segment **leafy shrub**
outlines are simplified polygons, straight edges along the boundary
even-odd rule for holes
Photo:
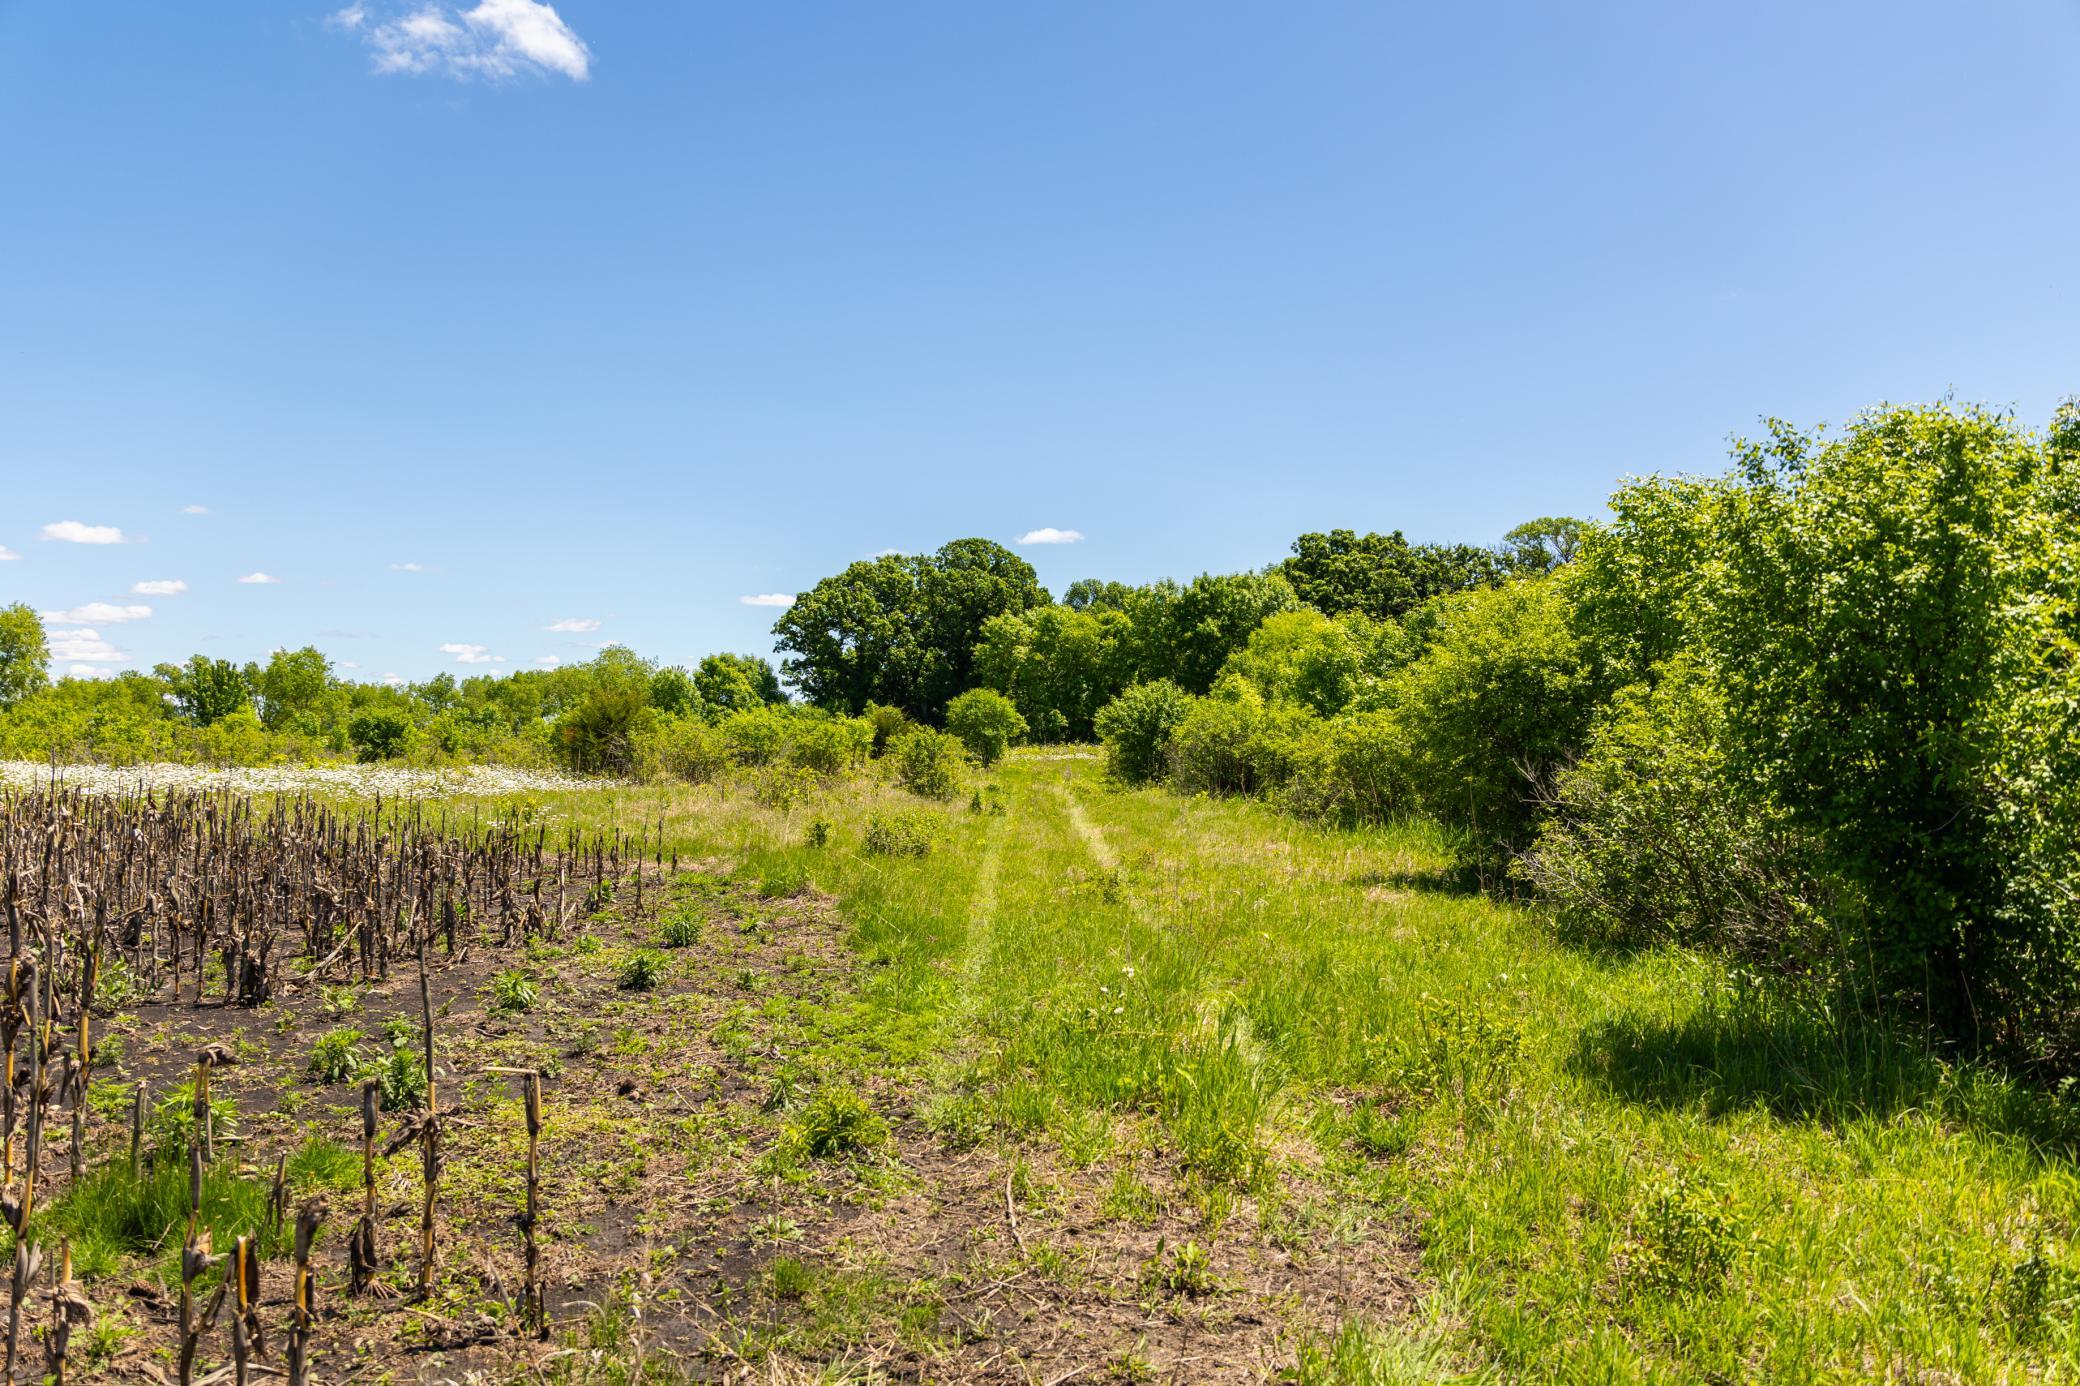
[[[1028,724],[1011,701],[993,689],[975,688],[960,694],[947,704],[945,718],[946,731],[958,738],[979,763],[986,768],[995,764],[1013,742],[1026,734]]]
[[[1296,762],[1304,756],[1306,746],[1321,736],[1320,719],[1301,704],[1268,705],[1252,685],[1238,678],[1224,677],[1207,697],[1194,700],[1171,734],[1167,755],[1172,786],[1187,792],[1258,794],[1278,788],[1290,780]]]
[[[912,724],[901,709],[869,701],[863,710],[862,719],[868,723],[871,731],[871,755],[877,758],[884,754],[889,742]]]
[[[1684,655],[1666,665],[1657,681],[1625,689],[1602,717],[1581,759],[1557,776],[1549,802],[1550,816],[1516,869],[1575,930],[1587,936],[1628,944],[1668,941],[1711,947],[1760,963],[1807,972],[1825,965],[1834,939],[1824,920],[1837,900],[1823,879],[1816,844],[1727,766],[1723,705],[1715,685],[1695,661]]]
[[[1140,783],[1159,778],[1166,770],[1169,741],[1190,710],[1190,697],[1175,684],[1165,679],[1132,685],[1097,712],[1096,731],[1105,745],[1110,773],[1129,783]]]
[[[1344,822],[1382,822],[1409,809],[1411,802],[1409,740],[1400,720],[1392,711],[1353,711],[1322,723],[1317,733],[1297,747],[1284,798],[1288,807],[1301,814]]]
[[[329,1031],[314,1042],[307,1068],[309,1075],[320,1083],[337,1084],[353,1080],[360,1075],[363,1059],[360,1043],[366,1037],[360,1030],[349,1027],[338,1027]]]
[[[788,716],[778,709],[761,706],[729,714],[719,725],[720,735],[732,761],[740,766],[755,767],[769,765],[780,758],[788,741]]]
[[[1428,649],[1396,678],[1395,703],[1408,738],[1412,787],[1421,806],[1437,818],[1464,831],[1473,865],[1498,871],[1530,841],[1537,814],[1537,791],[1582,743],[1599,698],[1598,681],[1570,624],[1563,573],[1440,598],[1424,610],[1432,629]]]
[[[891,814],[875,814],[870,817],[863,838],[862,850],[869,856],[904,856],[921,857],[929,854],[937,838],[937,824],[929,815],[919,812],[900,812]]]
[[[730,759],[728,749],[720,732],[698,717],[659,717],[638,736],[638,753],[642,772],[649,777],[667,776],[697,784],[710,782],[726,769]]]
[[[812,848],[822,848],[829,842],[831,826],[826,819],[819,817],[812,820],[805,833],[804,841],[806,845]]]
[[[923,797],[944,800],[954,797],[959,787],[967,753],[963,745],[956,737],[918,725],[907,730],[890,743],[887,759],[893,767],[897,782],[904,788]]]
[[[862,765],[869,757],[873,742],[874,728],[865,719],[827,716],[813,710],[796,712],[792,719],[786,753],[790,762],[806,771],[826,778],[841,775]]]
[[[664,957],[653,949],[638,949],[626,959],[617,975],[617,987],[622,990],[641,991],[654,989],[663,977],[666,965]]]

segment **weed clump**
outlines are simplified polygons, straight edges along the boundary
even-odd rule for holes
[[[328,1085],[349,1082],[360,1074],[363,1058],[359,1045],[365,1037],[361,1030],[343,1026],[332,1029],[318,1039],[313,1045],[306,1072],[315,1080]]]
[[[1723,1282],[1737,1258],[1740,1244],[1739,1227],[1726,1210],[1723,1193],[1704,1181],[1683,1175],[1653,1189],[1635,1216],[1636,1237],[1622,1248],[1627,1274],[1645,1286],[1662,1293],[1685,1294],[1709,1291]]]
[[[886,1125],[863,1096],[850,1087],[822,1087],[803,1108],[799,1119],[790,1127],[789,1136],[811,1159],[825,1159],[876,1149],[886,1141]]]
[[[646,948],[637,950],[623,964],[617,976],[617,985],[620,990],[641,991],[655,989],[665,972],[665,960],[656,950]]]
[[[682,913],[669,916],[660,923],[657,935],[657,942],[660,947],[670,949],[689,947],[700,941],[700,921],[692,915]]]
[[[911,811],[884,815],[876,814],[869,819],[863,841],[863,851],[869,856],[903,857],[922,857],[930,854],[937,836],[936,825],[928,814]]]
[[[508,969],[495,974],[490,987],[492,1003],[495,1009],[512,1012],[525,1012],[533,1009],[539,1000],[539,987],[527,973],[518,969]]]

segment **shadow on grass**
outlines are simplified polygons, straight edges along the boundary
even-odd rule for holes
[[[1585,1030],[1568,1062],[1570,1070],[1598,1082],[1625,1100],[1665,1109],[1699,1110],[1715,1118],[1760,1108],[1780,1120],[1832,1125],[1921,1111],[1945,1122],[2027,1141],[2042,1158],[2071,1162],[2080,1146],[2080,1106],[1987,1066],[1944,1061],[1911,1036],[1875,1022],[1831,1017],[1819,1005],[1769,997],[1725,1006],[1707,1004],[1682,1019],[1617,1018]]]
[[[1471,868],[1454,864],[1416,869],[1369,870],[1357,873],[1348,878],[1347,885],[1362,890],[1387,890],[1465,897],[1485,894],[1479,874]]]

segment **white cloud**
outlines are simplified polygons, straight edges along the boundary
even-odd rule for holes
[[[151,606],[134,604],[120,606],[103,602],[91,602],[69,610],[42,612],[42,618],[47,624],[80,625],[118,624],[149,618],[152,614]]]
[[[130,590],[133,594],[164,597],[183,594],[189,589],[184,580],[147,580],[134,583]]]
[[[394,563],[389,566],[394,571],[417,574],[431,572],[432,568],[414,561],[408,561],[400,563]]]
[[[361,666],[356,661],[340,661],[338,667],[345,669],[357,669]]]
[[[381,681],[386,685],[394,687],[404,686],[408,682],[394,672],[386,672]]]
[[[48,643],[50,657],[61,663],[97,664],[119,663],[127,658],[126,653],[105,641],[97,630],[84,628],[64,632],[51,638]]]
[[[1058,529],[1051,527],[1045,527],[1027,532],[1016,541],[1021,545],[1046,544],[1065,544],[1079,542],[1085,537],[1078,531]]]
[[[440,651],[453,657],[458,663],[467,664],[499,663],[503,661],[502,657],[491,655],[485,645],[464,643],[445,643],[440,646]]]
[[[902,551],[896,548],[886,548],[875,551],[868,558],[877,560],[881,558],[901,555]]]
[[[74,520],[66,520],[43,525],[41,533],[45,539],[84,544],[116,544],[124,542],[124,535],[120,529],[112,526],[90,525]]]
[[[781,608],[790,607],[795,601],[794,595],[779,593],[767,593],[741,596],[739,601],[746,606]]]
[[[191,504],[182,507],[181,513],[193,516],[202,516],[210,513],[207,507],[197,504]]]
[[[236,578],[237,583],[251,585],[268,585],[280,583],[281,579],[262,571],[256,571]]]
[[[91,679],[99,679],[112,677],[116,671],[90,664],[74,663],[67,671],[69,677]]]
[[[547,631],[561,633],[588,633],[598,630],[602,624],[601,620],[590,618],[563,618],[555,621],[545,627]]]
[[[555,667],[563,663],[560,657],[550,655],[539,657],[534,660],[535,665],[543,667]]]
[[[9,549],[5,545],[0,545],[0,561],[20,561],[21,555]]]
[[[524,73],[559,73],[578,82],[589,78],[590,50],[549,4],[537,0],[481,0],[466,10],[428,3],[392,19],[373,21],[366,7],[356,2],[332,14],[327,22],[337,30],[358,35],[373,51],[376,72],[411,74],[439,73],[458,79],[481,77],[504,80]]]

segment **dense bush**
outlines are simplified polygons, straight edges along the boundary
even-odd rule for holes
[[[929,798],[943,800],[953,798],[959,791],[967,757],[965,747],[955,736],[917,725],[903,732],[890,742],[886,758],[899,785],[913,793]]]
[[[403,754],[410,741],[413,730],[409,717],[401,710],[381,708],[362,712],[350,722],[348,730],[349,738],[356,750],[358,759],[365,762],[393,759]]]
[[[1713,947],[1770,968],[1812,973],[1830,970],[1833,939],[1828,922],[1847,908],[1826,878],[1815,842],[1727,765],[1723,701],[1712,679],[1691,657],[1678,657],[1651,683],[1637,683],[1620,694],[1599,721],[1581,758],[1557,775],[1546,806],[1550,814],[1518,869],[1579,934],[1619,943],[1675,942]]]
[[[946,731],[960,740],[972,756],[985,768],[995,765],[1012,743],[1027,733],[1027,723],[1011,701],[993,689],[977,688],[959,695],[947,704],[945,718]]]
[[[1172,735],[1190,710],[1191,700],[1183,690],[1167,679],[1130,686],[1098,712],[1095,729],[1105,745],[1110,773],[1129,783],[1141,783],[1161,776],[1166,769],[1169,745]]]
[[[1475,865],[1497,870],[1531,841],[1540,789],[1580,745],[1599,700],[1599,682],[1570,623],[1564,573],[1440,598],[1429,609],[1428,647],[1397,676],[1392,697],[1409,746],[1409,784],[1421,808],[1465,833]]]

